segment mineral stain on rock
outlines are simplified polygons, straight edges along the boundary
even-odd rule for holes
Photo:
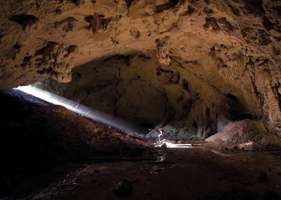
[[[25,30],[33,25],[38,22],[38,18],[33,15],[24,14],[20,14],[18,15],[14,15],[9,18],[9,20],[15,22],[21,26],[23,30]]]
[[[86,27],[94,33],[98,31],[99,30],[105,30],[110,22],[112,20],[109,18],[105,18],[105,16],[103,15],[93,14],[95,15],[89,15],[84,18],[87,23],[88,23],[88,27]]]
[[[253,14],[257,16],[262,16],[265,12],[263,6],[263,0],[246,0],[241,2],[245,3],[244,4],[245,8],[248,13]]]
[[[68,17],[60,21],[55,22],[54,25],[56,28],[61,27],[62,27],[62,29],[66,32],[68,32],[73,31],[73,30],[75,26],[75,23],[78,21],[73,17]]]
[[[69,0],[77,6],[79,6],[82,2],[84,0]]]
[[[0,43],[1,41],[4,36],[4,35],[0,29]]]
[[[58,46],[58,43],[57,42],[49,41],[48,41],[46,45],[47,46],[45,46],[42,48],[37,50],[35,54],[36,56],[40,56],[48,58],[51,53],[52,53],[56,46]]]
[[[134,1],[135,0],[125,0],[126,2],[127,7],[130,8],[131,6]]]
[[[190,16],[191,15],[196,11],[195,8],[190,5],[188,5],[188,7],[185,13],[186,14]]]
[[[224,30],[228,32],[232,32],[234,31],[234,27],[233,26],[226,18],[227,17],[223,17],[218,19],[218,23],[222,30]]]
[[[24,68],[31,65],[33,63],[31,62],[32,56],[25,56],[20,66]]]
[[[166,10],[173,8],[180,3],[181,0],[169,0],[168,2],[163,4],[157,5],[155,11],[156,13],[160,13]]]
[[[213,17],[208,17],[204,20],[206,20],[204,26],[205,29],[209,29],[209,28],[213,30],[214,31],[219,31],[220,29],[220,27],[219,27],[217,19]]]

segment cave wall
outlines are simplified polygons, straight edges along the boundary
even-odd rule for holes
[[[128,99],[125,94],[121,100],[124,106],[118,110],[114,105],[116,97],[105,100],[113,99],[105,109],[129,117],[147,119],[148,123],[154,123],[160,121],[160,116],[171,115],[162,108],[169,107],[179,116],[192,112],[182,106],[188,102],[193,102],[199,92],[199,99],[204,99],[203,108],[195,111],[201,116],[206,116],[206,108],[210,108],[214,102],[215,107],[220,107],[225,98],[238,100],[252,116],[266,122],[278,131],[281,117],[280,108],[280,87],[281,5],[279,1],[271,0],[227,0],[223,1],[211,0],[158,0],[154,1],[144,0],[101,0],[97,1],[87,0],[65,0],[47,1],[25,0],[21,1],[13,0],[7,1],[1,0],[0,24],[0,88],[9,88],[51,78],[60,82],[70,82],[72,77],[72,69],[77,66],[87,66],[86,63],[99,63],[96,74],[107,74],[101,82],[122,79],[120,88],[109,87],[108,91],[102,92],[98,89],[93,99],[103,99],[104,95],[119,96],[120,92],[129,93],[137,99]],[[142,61],[137,67],[132,60],[134,70],[129,70],[126,61],[124,67],[118,65],[121,57],[131,56],[137,54],[153,57],[147,61]],[[140,110],[144,109],[135,103],[140,99],[148,113],[152,109],[154,114],[149,116],[141,114],[137,117],[132,113],[120,113],[120,110]],[[165,83],[173,73],[180,73],[179,83]],[[116,63],[117,67],[108,72],[103,71],[108,63]],[[185,80],[190,84],[193,94],[189,96],[184,85]],[[155,75],[155,69],[160,69],[160,76]],[[121,67],[120,76],[114,72]],[[182,103],[175,101],[183,95]],[[224,110],[223,106],[212,110]],[[89,75],[92,79],[96,79],[95,75]],[[145,97],[154,97],[153,101]],[[103,61],[108,58],[113,61]],[[196,101],[200,106],[200,101]]]

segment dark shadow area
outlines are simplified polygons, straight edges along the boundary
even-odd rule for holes
[[[256,117],[251,114],[248,110],[241,102],[237,97],[231,94],[227,94],[224,96],[226,96],[229,108],[227,111],[226,116],[228,116],[228,119],[234,121],[246,119],[256,119]]]
[[[0,156],[1,160],[0,171],[0,196],[11,196],[33,191],[41,187],[48,182],[49,178],[52,179],[57,177],[47,176],[40,186],[40,177],[56,170],[60,166],[73,163],[82,163],[91,158],[102,155],[105,160],[107,156],[133,155],[137,156],[142,154],[142,142],[134,138],[126,138],[125,134],[119,131],[91,121],[58,106],[54,106],[31,96],[18,91],[10,90],[12,91],[0,91],[0,107],[1,111],[0,120],[1,129],[0,138]],[[35,182],[29,184],[30,179]]]

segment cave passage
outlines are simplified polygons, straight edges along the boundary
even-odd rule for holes
[[[25,93],[33,96],[47,102],[55,105],[62,106],[69,110],[82,116],[90,119],[96,122],[99,122],[108,126],[116,128],[131,136],[132,136],[144,139],[151,143],[151,140],[154,147],[159,148],[163,147],[170,148],[176,148],[180,149],[185,148],[191,148],[194,146],[198,146],[201,144],[182,143],[178,144],[174,141],[167,140],[162,130],[159,131],[158,128],[152,129],[147,129],[145,128],[127,121],[99,111],[96,111],[90,108],[79,103],[60,96],[45,90],[38,88],[35,86],[30,85],[28,86],[21,86],[14,89],[15,90],[21,91]]]

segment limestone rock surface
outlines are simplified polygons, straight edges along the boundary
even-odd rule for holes
[[[145,124],[169,124],[173,127],[181,127],[182,132],[205,137],[219,131],[224,121],[249,118],[261,121],[274,132],[279,133],[281,125],[281,75],[281,2],[274,0],[117,0],[56,0],[52,1],[46,0],[39,1],[35,0],[0,0],[0,88],[9,88],[52,79],[56,81],[48,87],[74,99],[82,98],[82,102],[112,113]],[[80,78],[81,84],[77,84]]]

